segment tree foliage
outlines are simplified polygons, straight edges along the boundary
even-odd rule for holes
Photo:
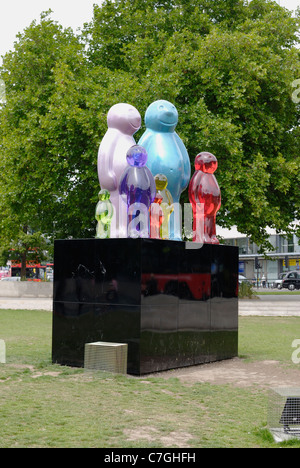
[[[21,34],[13,52],[6,54],[0,74],[6,85],[6,103],[0,114],[1,162],[1,203],[10,213],[9,218],[15,220],[15,225],[27,226],[51,235],[57,229],[57,234],[70,235],[75,225],[78,233],[83,226],[80,214],[84,211],[77,183],[80,174],[84,180],[89,177],[90,165],[86,163],[84,154],[89,144],[89,140],[80,121],[80,111],[85,105],[85,97],[81,96],[79,105],[69,106],[70,93],[75,85],[75,76],[84,67],[83,48],[71,30],[65,30],[49,18],[49,14],[42,14],[40,24],[33,23]],[[8,226],[8,216],[1,221]],[[68,95],[64,96],[65,87],[68,87]]]
[[[2,105],[0,115],[1,214],[0,221],[4,235],[13,219],[18,226],[28,225],[33,229],[55,237],[85,237],[95,235],[94,211],[99,188],[96,168],[98,146],[107,129],[106,118],[109,107],[118,102],[128,102],[134,105],[143,117],[148,104],[157,99],[167,99],[176,105],[179,115],[177,130],[188,150],[193,170],[194,157],[201,151],[212,151],[220,163],[216,174],[222,193],[222,207],[218,216],[218,223],[228,227],[235,225],[259,244],[265,245],[267,226],[286,231],[294,220],[299,218],[299,162],[299,103],[292,99],[294,81],[300,77],[299,49],[295,46],[298,40],[299,18],[270,0],[220,0],[187,0],[183,2],[175,0],[106,0],[100,6],[94,5],[94,18],[78,36],[51,20],[50,12],[42,14],[40,23],[32,23],[19,37],[13,52],[6,54],[0,74],[6,85],[6,104]],[[145,129],[144,125],[136,135],[137,140]],[[188,201],[186,190],[181,200]]]

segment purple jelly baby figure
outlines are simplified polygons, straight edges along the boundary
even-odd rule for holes
[[[151,204],[154,200],[156,195],[156,187],[154,178],[150,170],[146,167],[147,153],[145,149],[138,145],[133,145],[127,152],[127,158],[128,166],[123,173],[120,182],[119,192],[123,200],[127,206],[127,236],[133,238],[141,237],[145,238],[149,238],[149,211]]]
[[[119,103],[112,106],[109,110],[107,116],[107,122],[108,128],[101,142],[98,153],[98,159],[97,164],[100,187],[110,192],[110,199],[113,206],[113,215],[111,224],[110,235],[111,238],[118,238],[127,237],[127,214],[126,207],[120,198],[119,191],[119,186],[120,178],[127,166],[126,154],[129,148],[136,143],[133,136],[141,126],[141,117],[137,109],[129,104],[123,103]]]
[[[189,186],[189,198],[193,211],[193,241],[206,243],[219,244],[219,240],[216,236],[216,215],[221,205],[221,194],[219,186],[214,173],[217,168],[218,164],[216,157],[212,154],[208,152],[202,152],[195,157],[195,172],[191,179]]]

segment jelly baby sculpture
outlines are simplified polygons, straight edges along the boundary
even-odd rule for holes
[[[125,103],[120,103],[111,107],[107,115],[107,121],[108,129],[101,142],[98,153],[98,177],[101,188],[109,191],[112,204],[114,209],[114,213],[111,225],[111,238],[127,237],[127,216],[126,207],[120,199],[119,192],[119,184],[120,178],[127,165],[126,154],[129,148],[136,143],[133,137],[134,133],[141,127],[141,116],[135,107]]]
[[[167,189],[168,181],[167,177],[163,174],[158,174],[154,177],[156,185],[157,197],[159,194],[162,198],[161,206],[163,214],[163,218],[160,231],[160,237],[163,239],[169,239],[170,234],[169,231],[169,224],[170,216],[174,209],[172,196],[169,190]]]
[[[219,186],[214,174],[215,171],[218,165],[216,157],[212,154],[207,152],[202,152],[195,157],[195,172],[189,184],[189,198],[193,211],[193,241],[206,243],[219,244],[219,242],[216,236],[216,215],[221,205],[221,194]]]
[[[149,209],[151,204],[154,200],[156,194],[156,190],[154,178],[150,171],[146,166],[147,157],[147,153],[145,149],[138,145],[134,145],[127,151],[127,158],[128,166],[121,177],[119,191],[127,206],[127,236],[133,238],[142,237],[149,238]]]
[[[151,238],[160,239],[161,237],[161,228],[163,221],[163,210],[161,206],[161,204],[163,200],[162,196],[159,194],[156,186],[156,194],[153,202],[150,207],[150,236]]]
[[[162,173],[167,177],[168,183],[168,188],[171,194],[174,204],[174,210],[170,218],[170,239],[181,240],[181,211],[179,203],[181,194],[187,187],[191,176],[191,171],[190,160],[186,149],[181,139],[175,131],[178,120],[178,114],[175,106],[169,102],[164,100],[159,100],[152,103],[147,109],[145,115],[145,120],[146,130],[139,140],[138,144],[143,146],[146,150],[148,155],[147,166],[151,171],[153,175]]]
[[[108,190],[103,189],[98,193],[99,200],[96,207],[95,214],[95,218],[97,221],[96,234],[96,238],[104,239],[110,237],[110,227],[113,214],[113,208],[112,204],[110,200],[110,194]]]

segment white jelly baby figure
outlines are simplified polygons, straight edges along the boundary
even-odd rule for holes
[[[115,238],[127,237],[127,215],[126,206],[121,202],[119,194],[119,186],[120,178],[127,166],[126,154],[129,148],[136,144],[133,136],[141,126],[141,117],[137,109],[130,104],[122,103],[118,103],[111,107],[107,115],[107,121],[108,129],[101,142],[98,153],[98,163],[97,161],[99,183],[102,189],[107,189],[110,193],[110,199],[113,206],[114,212],[111,225],[110,237]]]
[[[145,149],[138,145],[134,145],[127,151],[127,158],[128,166],[121,177],[119,191],[121,196],[127,207],[127,223],[128,227],[127,236],[133,238],[141,237],[145,238],[149,237],[149,211],[151,203],[153,202],[156,194],[156,188],[154,178],[150,170],[146,167],[147,153]]]
[[[103,239],[110,238],[110,227],[113,214],[113,208],[112,204],[110,200],[110,194],[108,190],[103,189],[98,193],[99,200],[96,207],[95,214],[95,218],[97,221],[96,234],[95,238]]]

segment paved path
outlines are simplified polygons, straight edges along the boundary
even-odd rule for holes
[[[51,298],[36,298],[24,297],[20,298],[12,297],[0,297],[0,309],[15,309],[38,310],[43,310],[52,311],[53,307],[52,302],[53,302]]]
[[[267,316],[300,316],[300,301],[282,301],[262,300],[256,299],[258,300],[239,300],[239,315],[242,316],[248,315]]]

